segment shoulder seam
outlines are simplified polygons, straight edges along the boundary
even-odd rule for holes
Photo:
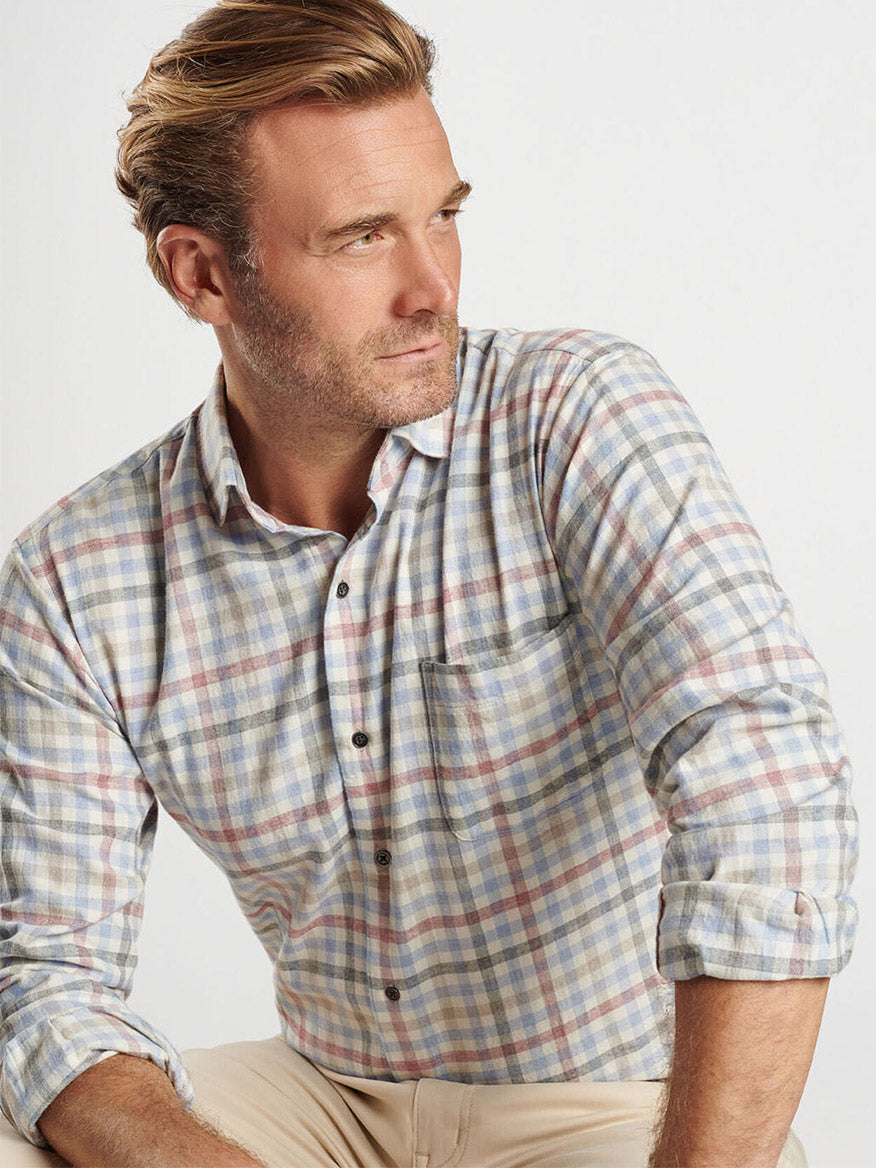
[[[24,556],[24,544],[33,540],[38,540],[51,523],[66,513],[74,502],[85,501],[104,485],[121,476],[122,471],[128,476],[134,476],[163,446],[172,444],[178,440],[193,417],[195,410],[171,429],[142,448],[123,458],[111,466],[97,473],[49,506],[42,515],[37,517],[23,529],[13,541],[12,546],[19,549]],[[137,461],[131,462],[139,454],[143,455]]]
[[[473,346],[483,353],[486,348],[495,348],[515,356],[521,356],[525,354],[549,354],[556,353],[579,359],[583,367],[588,367],[605,357],[615,356],[630,352],[643,354],[653,361],[653,356],[637,344],[622,337],[617,337],[596,346],[593,351],[585,354],[573,347],[567,342],[559,341],[555,343],[542,342],[524,350],[512,350],[506,341],[496,338],[499,331],[512,332],[514,336],[519,336],[522,330],[498,330],[492,334],[488,347],[475,340]]]

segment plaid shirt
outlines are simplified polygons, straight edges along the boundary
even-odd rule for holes
[[[3,576],[2,1102],[7,1115],[37,1143],[36,1118],[67,1081],[112,1051],[144,1055],[167,1069],[185,1099],[191,1091],[173,1046],[127,1006],[157,799],[222,869],[275,967],[281,1029],[290,1045],[317,1063],[344,1073],[395,1080],[426,1076],[481,1083],[663,1078],[667,1066],[662,1024],[673,978],[770,979],[832,975],[848,960],[855,912],[847,891],[855,856],[855,817],[848,800],[848,768],[821,674],[774,579],[762,546],[689,407],[646,352],[602,333],[463,332],[461,337],[458,398],[442,415],[389,431],[372,467],[369,516],[354,537],[282,524],[251,502],[227,429],[221,375],[207,403],[167,435],[63,500],[17,540]]]

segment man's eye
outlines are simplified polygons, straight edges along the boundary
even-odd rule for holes
[[[344,250],[361,250],[366,249],[373,245],[378,240],[379,236],[377,230],[372,230],[355,239],[344,245]]]
[[[449,208],[447,209],[442,209],[438,214],[438,216],[441,220],[446,223],[452,222],[462,212],[462,208]]]

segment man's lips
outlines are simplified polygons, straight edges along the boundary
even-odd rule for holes
[[[391,354],[386,355],[378,359],[385,361],[421,360],[432,359],[438,355],[444,344],[441,338],[434,341],[427,341],[413,347]]]

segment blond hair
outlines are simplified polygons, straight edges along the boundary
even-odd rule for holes
[[[430,73],[434,58],[433,43],[378,0],[219,0],[151,59],[146,74],[127,102],[131,120],[120,130],[116,184],[134,208],[134,224],[145,236],[148,266],[160,284],[176,298],[157,251],[157,237],[164,227],[178,222],[198,228],[223,243],[232,273],[242,275],[254,266],[254,251],[248,219],[253,184],[246,158],[246,133],[253,115],[269,107],[293,102],[362,106],[413,93],[421,87],[431,94]]]

